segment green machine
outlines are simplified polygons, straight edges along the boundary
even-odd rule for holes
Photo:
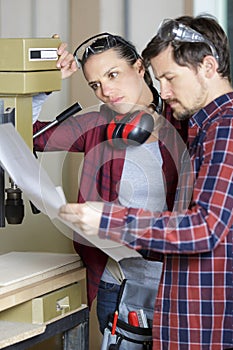
[[[0,41],[0,96],[2,111],[7,114],[14,109],[14,123],[16,128],[30,148],[32,148],[32,96],[41,92],[51,92],[61,89],[61,73],[56,66],[56,62],[58,58],[57,53],[57,49],[60,43],[60,39],[50,38],[37,38],[33,39],[29,38],[18,39],[10,38],[11,39],[3,38]]]
[[[33,95],[43,92],[51,92],[61,89],[61,72],[56,66],[56,62],[58,58],[57,49],[61,41],[56,38],[0,38],[0,124],[12,122],[28,146],[33,149],[32,107],[32,99]],[[11,188],[5,190],[4,170],[0,166],[0,227],[5,227],[5,216],[9,224],[20,224],[24,216],[24,206],[21,197],[21,190],[10,180],[11,184]],[[5,191],[8,195],[5,203]]]

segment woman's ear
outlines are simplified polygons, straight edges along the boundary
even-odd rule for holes
[[[138,73],[142,74],[144,77],[145,69],[144,65],[141,59],[139,57],[136,62],[134,64],[135,68],[137,69]]]

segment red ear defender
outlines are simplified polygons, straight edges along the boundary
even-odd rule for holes
[[[124,149],[128,146],[138,146],[144,143],[148,139],[152,132],[154,128],[154,120],[151,114],[141,111],[137,111],[131,114],[129,113],[124,116],[116,116],[110,123],[107,128],[107,138],[110,145],[118,149]]]

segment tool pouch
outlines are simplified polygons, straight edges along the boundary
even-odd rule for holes
[[[119,316],[117,322],[116,330],[114,335],[111,334],[113,318],[113,315],[110,315],[108,325],[105,330],[101,350],[112,350],[116,349],[123,350],[152,350],[152,324],[155,300],[157,292],[157,288],[148,288],[148,285],[144,287],[135,280],[125,280],[122,283],[118,301],[118,310]],[[128,323],[128,313],[131,311],[136,311],[142,308],[147,318],[148,328],[133,326]]]

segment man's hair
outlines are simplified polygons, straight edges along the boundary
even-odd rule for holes
[[[141,54],[147,67],[150,65],[150,61],[152,58],[157,56],[170,45],[173,47],[173,53],[175,62],[179,65],[192,67],[196,70],[202,61],[204,57],[212,54],[210,47],[206,42],[186,42],[167,40],[163,40],[158,33],[148,44]],[[224,31],[213,16],[207,15],[200,15],[195,17],[189,16],[182,16],[175,19],[175,21],[191,28],[202,34],[204,38],[211,42],[215,48],[219,57],[218,62],[219,65],[218,72],[221,76],[231,81],[230,72],[230,51],[228,39]]]

